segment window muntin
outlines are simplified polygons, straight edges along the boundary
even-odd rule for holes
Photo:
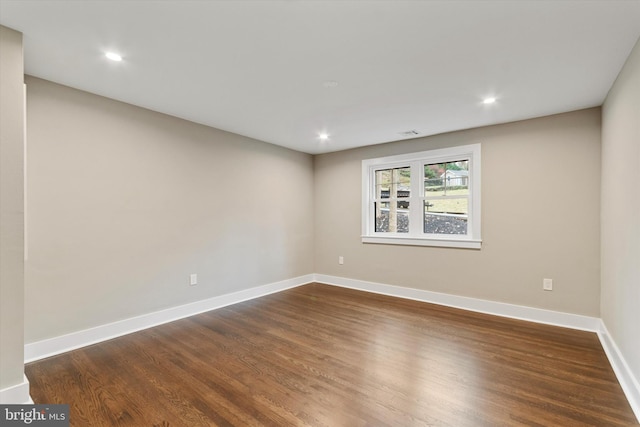
[[[366,243],[380,243],[480,248],[480,144],[470,145],[363,161],[363,226],[362,241]]]

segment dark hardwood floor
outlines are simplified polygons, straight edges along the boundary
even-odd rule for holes
[[[29,364],[25,368],[35,403],[69,403],[72,426],[396,426],[623,426],[638,425],[595,334],[514,320],[319,284],[312,284],[191,317]]]

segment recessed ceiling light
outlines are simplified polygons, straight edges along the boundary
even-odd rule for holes
[[[495,103],[496,102],[496,98],[494,97],[488,97],[483,100],[483,104],[487,104],[486,105]]]
[[[322,141],[326,141],[330,138],[329,137],[328,133],[324,132],[321,132],[318,136],[318,138]]]
[[[105,55],[107,58],[113,61],[119,62],[122,61],[122,57],[118,54],[113,52],[106,52]]]

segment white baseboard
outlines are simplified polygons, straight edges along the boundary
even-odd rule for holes
[[[264,285],[171,308],[44,340],[26,344],[24,350],[26,363],[41,359],[134,332],[240,302],[256,298],[295,287],[315,281],[322,283],[392,296],[427,302],[495,315],[588,331],[599,332],[601,323],[600,319],[584,316],[478,299],[415,289],[325,275],[311,274],[291,279]]]
[[[375,293],[425,302],[505,317],[597,333],[606,355],[638,421],[640,422],[640,386],[621,353],[610,335],[606,327],[600,318],[591,317],[510,304],[434,292],[332,276],[318,274],[314,276],[316,282]]]
[[[311,274],[264,285],[187,304],[88,329],[36,342],[25,344],[24,350],[26,363],[41,359],[131,333],[201,313],[299,286],[313,281],[315,277]]]
[[[391,296],[431,303],[478,312],[505,317],[580,330],[599,332],[601,323],[599,318],[554,311],[493,301],[409,288],[332,276],[316,274],[314,278],[317,282]]]
[[[33,404],[32,400],[29,393],[29,382],[26,376],[23,373],[23,382],[0,390],[0,404]]]
[[[597,333],[607,356],[636,416],[640,422],[640,386],[601,319],[592,317],[454,295],[320,274],[311,274],[264,285],[191,303],[65,335],[25,345],[25,363],[37,360],[169,322],[212,310],[314,282],[380,294],[442,305],[477,312]],[[26,375],[23,383],[0,391],[0,403],[32,403],[29,394],[29,384]]]
[[[607,356],[618,380],[637,419],[640,424],[640,383],[634,375],[622,354],[609,333],[603,321],[601,321],[601,329],[598,333],[598,337]]]

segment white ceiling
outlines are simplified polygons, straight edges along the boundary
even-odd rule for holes
[[[0,0],[0,23],[24,33],[26,73],[111,98],[308,153],[320,153],[409,138],[399,132],[417,130],[420,136],[547,115],[600,105],[640,34],[640,1],[593,0],[405,1],[269,1],[95,1]],[[125,58],[118,64],[103,57],[106,50],[116,51]],[[497,103],[487,106],[480,102],[486,96],[497,96]],[[319,131],[328,131],[331,139],[322,143],[318,138]],[[335,88],[325,82],[338,82]]]

